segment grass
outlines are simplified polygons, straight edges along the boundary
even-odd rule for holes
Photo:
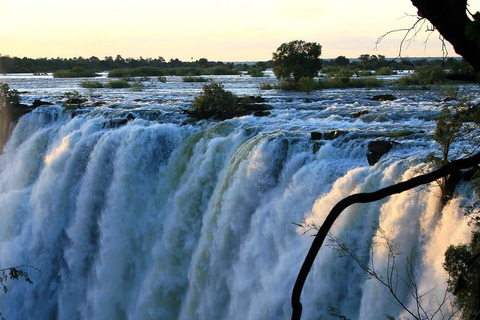
[[[210,80],[206,78],[203,77],[193,76],[182,77],[183,82],[209,82]]]
[[[73,68],[68,70],[64,70],[58,71],[53,72],[53,77],[56,78],[71,78],[90,77],[94,77],[99,76],[95,71],[87,69],[83,67],[75,67]]]
[[[111,88],[115,88],[113,89],[120,88],[129,88],[133,85],[124,79],[120,79],[122,80],[115,80],[109,81],[106,87]]]
[[[103,82],[95,81],[83,81],[79,83],[79,86],[83,88],[91,89],[100,88],[105,88],[105,84],[101,83]]]
[[[345,78],[336,77],[332,78],[328,78],[320,80],[318,87],[320,89],[343,88],[367,88],[380,87],[384,86],[384,82],[376,78]]]

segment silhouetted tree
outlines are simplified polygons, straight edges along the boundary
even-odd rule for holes
[[[313,42],[307,42],[300,40],[296,40],[291,42],[282,44],[273,55],[273,71],[278,79],[289,81],[296,83],[303,77],[310,78],[316,77],[321,68],[321,60],[319,59],[322,47],[320,44]]]

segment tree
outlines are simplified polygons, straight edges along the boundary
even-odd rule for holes
[[[475,230],[472,234],[471,243],[454,246],[450,246],[445,253],[445,260],[444,267],[450,277],[448,284],[449,289],[457,298],[457,302],[462,311],[462,319],[469,320],[473,320],[480,319],[480,256],[480,232]],[[477,221],[477,228],[480,227]]]
[[[335,60],[335,62],[334,60],[336,66],[346,66],[350,63],[349,59],[344,56],[338,56]]]
[[[319,59],[322,47],[320,44],[313,42],[306,42],[302,40],[296,40],[291,42],[282,44],[273,55],[273,70],[278,80],[290,81],[297,84],[302,77],[311,78],[316,77],[321,68],[321,60]]]
[[[479,22],[480,17],[478,13],[470,19],[467,4],[467,0],[411,0],[413,5],[417,8],[420,19],[427,19],[447,41],[451,43],[457,54],[461,55],[470,63],[477,73],[480,73],[480,47]]]
[[[430,183],[461,169],[471,168],[480,164],[480,153],[471,157],[457,160],[451,162],[441,168],[426,174],[418,176],[406,181],[402,182],[368,193],[359,193],[351,195],[343,199],[334,206],[319,229],[307,254],[297,277],[292,293],[291,301],[293,310],[292,315],[292,320],[300,320],[302,311],[302,305],[300,301],[300,296],[307,277],[310,271],[316,257],[333,224],[342,212],[348,207],[357,203],[368,203],[377,201],[394,194],[401,193],[405,191],[410,190],[418,186]]]
[[[192,116],[199,119],[205,119],[214,116],[223,117],[227,117],[235,112],[237,107],[237,97],[231,92],[224,89],[224,87],[221,83],[212,82],[212,83],[203,85],[203,92],[198,96],[194,100],[192,108],[185,111]]]
[[[420,185],[427,184],[453,173],[459,170],[478,166],[480,162],[480,151],[473,156],[453,161],[434,171],[394,185],[369,193],[354,194],[343,199],[335,205],[326,218],[315,238],[300,270],[292,292],[291,302],[292,306],[292,319],[301,319],[302,305],[300,301],[300,297],[303,287],[317,254],[321,247],[332,225],[344,209],[355,203],[367,203],[377,201],[391,195],[410,190]],[[480,75],[480,45],[479,24],[480,14],[476,14],[473,20],[468,17],[467,0],[412,0],[412,4],[418,9],[420,18],[429,20],[445,39],[452,44],[456,52],[464,57],[472,66],[476,72]],[[475,261],[478,261],[478,251],[476,251]],[[478,274],[478,267],[475,272]],[[475,284],[478,286],[478,279]]]

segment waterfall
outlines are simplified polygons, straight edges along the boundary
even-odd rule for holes
[[[33,285],[20,281],[8,281],[9,292],[0,298],[0,311],[9,319],[290,319],[290,295],[297,273],[313,239],[294,223],[306,222],[320,224],[334,204],[351,193],[372,191],[432,169],[425,160],[428,151],[435,148],[432,141],[396,149],[398,157],[388,157],[369,167],[365,158],[367,139],[344,139],[342,143],[326,142],[315,153],[308,138],[288,129],[262,130],[237,119],[201,125],[182,125],[137,119],[117,128],[105,128],[103,115],[71,118],[55,106],[36,110],[21,118],[0,157],[0,267],[27,265],[36,267],[26,269],[33,281]],[[366,250],[378,231],[373,225],[378,224],[399,247],[398,265],[405,264],[411,252],[415,257],[412,267],[419,289],[424,292],[434,289],[432,298],[424,300],[427,308],[435,308],[435,297],[442,298],[447,277],[442,267],[443,255],[449,244],[469,241],[470,231],[459,205],[471,201],[472,189],[462,184],[454,198],[440,213],[438,188],[431,184],[370,204],[356,205],[345,211],[331,232],[350,247]],[[330,319],[329,309],[333,307],[349,319],[384,319],[386,314],[396,317],[406,316],[405,312],[390,300],[387,290],[374,280],[370,280],[351,258],[341,257],[335,249],[327,246],[320,251],[302,295],[303,319]],[[379,271],[384,270],[388,252],[377,246],[374,250]],[[401,286],[399,295],[406,296],[408,289]],[[415,302],[406,298],[407,306]]]

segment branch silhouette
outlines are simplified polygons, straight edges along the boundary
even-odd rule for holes
[[[353,204],[374,202],[391,195],[401,193],[421,185],[430,183],[438,179],[446,176],[458,170],[470,168],[480,164],[480,152],[473,156],[466,158],[453,161],[442,167],[429,173],[415,177],[406,181],[389,186],[370,193],[360,193],[351,195],[343,199],[336,204],[329,213],[314,239],[301,268],[298,275],[292,292],[291,303],[293,311],[291,320],[300,320],[302,311],[302,305],[300,301],[300,297],[306,280],[315,259],[327,235],[333,224],[342,212],[348,207]]]

